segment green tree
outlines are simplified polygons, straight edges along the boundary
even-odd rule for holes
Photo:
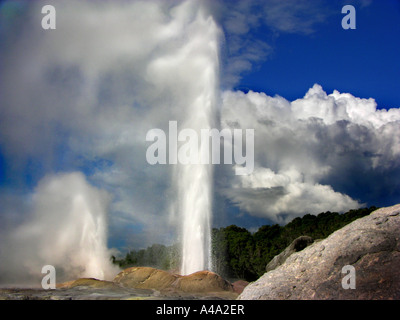
[[[307,214],[302,217],[297,217],[283,227],[277,224],[261,226],[253,235],[247,229],[232,225],[226,227],[212,230],[212,248],[213,270],[222,276],[229,279],[238,278],[252,281],[264,274],[266,265],[278,254],[284,250],[295,238],[306,234],[314,239],[322,239],[351,222],[369,214],[378,208],[371,207],[355,210],[351,210],[343,214],[328,211],[315,215]],[[129,251],[123,260],[112,257],[113,263],[118,264],[122,267],[137,266],[150,266],[167,270],[178,270],[180,258],[180,248],[179,243],[168,247],[159,244],[155,244],[145,249]]]

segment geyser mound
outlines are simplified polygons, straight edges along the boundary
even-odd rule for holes
[[[217,274],[206,270],[198,271],[188,275],[181,275],[170,273],[166,271],[148,267],[131,267],[122,271],[115,277],[114,282],[125,287],[144,289],[166,290],[179,291],[189,293],[197,293],[218,292],[222,291],[233,292],[233,288],[232,284]]]

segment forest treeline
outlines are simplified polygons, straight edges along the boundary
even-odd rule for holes
[[[243,279],[249,281],[254,281],[265,273],[265,267],[273,257],[281,252],[296,238],[303,235],[309,236],[316,240],[325,238],[338,229],[355,220],[369,214],[378,208],[373,207],[351,210],[343,214],[328,211],[315,215],[308,214],[294,219],[284,226],[276,225],[265,225],[259,228],[257,232],[253,233],[244,228],[233,225],[212,230],[212,251],[213,271],[228,279]],[[179,244],[168,246],[160,244],[155,244],[145,249],[129,251],[124,258],[118,259],[113,256],[111,260],[122,268],[133,266],[149,266],[161,269],[178,271],[179,267],[180,255],[180,248]]]

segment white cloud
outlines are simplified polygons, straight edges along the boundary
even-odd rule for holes
[[[293,112],[298,119],[317,118],[321,119],[326,124],[331,124],[337,121],[344,120],[357,124],[377,129],[388,123],[398,121],[399,119],[399,110],[394,108],[388,110],[382,109],[377,111],[377,104],[373,98],[366,99],[355,97],[349,93],[341,93],[336,90],[331,94],[327,95],[320,85],[316,84],[305,94],[304,98],[296,100],[292,104]]]
[[[225,194],[229,197],[243,210],[254,216],[268,218],[278,223],[287,223],[295,217],[304,215],[307,212],[314,214],[329,210],[342,212],[352,208],[357,208],[360,204],[346,195],[334,191],[331,186],[317,183],[305,182],[303,174],[294,168],[290,170],[279,173],[275,173],[267,168],[259,168],[249,176],[244,176],[239,183],[230,190],[226,190]]]
[[[353,199],[344,192],[335,190],[334,185],[345,191],[351,190],[359,179],[363,179],[368,186],[370,180],[381,176],[381,181],[371,188],[377,192],[392,187],[385,182],[385,176],[393,174],[400,166],[399,138],[400,130],[400,109],[377,110],[374,99],[362,99],[335,91],[328,96],[319,85],[314,85],[303,98],[290,102],[279,96],[273,97],[251,91],[247,93],[227,91],[223,94],[222,122],[224,127],[250,129],[255,129],[255,148],[256,168],[252,175],[240,177],[233,177],[229,183],[233,188],[225,188],[223,193],[242,209],[255,216],[267,217],[278,222],[286,222],[294,217],[308,212],[315,214],[327,210],[340,212],[363,205],[358,199]]]
[[[224,88],[231,88],[238,84],[242,76],[267,59],[274,53],[274,43],[279,34],[290,33],[309,35],[315,32],[319,24],[323,23],[328,16],[332,14],[329,1],[318,0],[314,1],[284,0],[270,0],[262,1],[252,0],[222,1],[209,1],[214,16],[225,31],[224,43],[222,52],[223,60],[222,77],[221,82]],[[254,36],[261,33],[262,36]]]
[[[265,21],[266,24],[273,29],[277,30],[279,32],[292,33],[309,34],[315,32],[315,25],[324,21],[329,13],[326,9],[324,10],[322,6],[322,1],[293,0],[282,1],[278,0],[268,0],[263,5]]]

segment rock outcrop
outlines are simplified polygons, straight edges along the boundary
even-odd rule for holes
[[[242,293],[244,289],[249,283],[248,281],[242,280],[238,280],[232,283],[232,284],[234,292],[238,293],[238,294]]]
[[[237,299],[369,299],[400,299],[400,204],[392,207],[384,208],[375,211],[368,216],[356,220],[333,233],[327,238],[321,241],[315,242],[303,250],[290,255],[283,264],[265,274],[255,282],[249,284]],[[355,290],[344,285],[350,276],[354,276]],[[345,265],[354,267],[354,274],[343,273]]]
[[[293,240],[293,241],[285,250],[276,256],[267,264],[266,269],[267,272],[275,269],[286,261],[289,256],[296,252],[298,252],[302,250],[308,246],[313,243],[313,239],[311,237],[307,236],[301,236]]]
[[[229,291],[233,291],[233,285],[221,277],[217,274],[209,271],[200,271],[186,276],[181,276],[176,283],[175,288],[184,292],[208,292]]]
[[[160,290],[168,288],[177,280],[179,276],[169,273],[165,271],[149,267],[132,267],[126,269],[122,271],[115,277],[113,281],[118,284],[120,284],[125,287],[137,288],[142,289],[151,289]]]
[[[107,281],[90,278],[80,278],[75,280],[57,284],[56,290],[5,289],[0,291],[0,299],[54,299],[58,300],[79,299],[87,299],[91,300],[96,299],[119,299],[150,300],[173,299],[204,300],[215,299],[234,300],[242,290],[238,291],[232,284],[221,277],[217,274],[209,271],[201,271],[185,276],[149,267],[131,267],[122,271],[111,281]]]
[[[114,283],[119,284],[125,287],[144,289],[165,290],[170,290],[179,291],[187,293],[193,293],[216,292],[225,291],[234,292],[232,284],[225,280],[217,274],[209,271],[201,271],[185,276],[174,274],[161,270],[148,267],[133,267],[124,270],[117,275],[114,279]]]

